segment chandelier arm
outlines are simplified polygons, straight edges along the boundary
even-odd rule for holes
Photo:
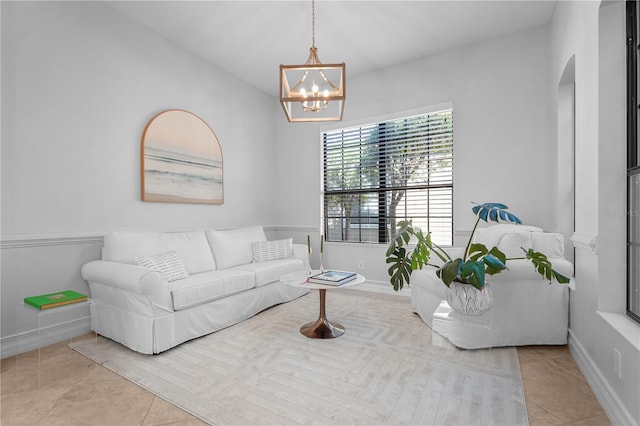
[[[325,71],[321,71],[323,70],[319,71],[320,74],[326,83],[331,87],[336,90],[339,90],[326,76],[324,72]]]
[[[309,72],[309,70],[306,70],[301,78],[298,82],[291,90],[293,92],[297,91],[298,89],[302,84],[305,80]]]
[[[309,48],[310,52],[306,62],[305,63],[306,65],[320,63],[320,62],[317,55],[317,49],[314,47]]]
[[[309,64],[321,64],[317,51],[317,48],[313,47],[311,48],[310,49],[310,54],[309,58],[307,62]]]

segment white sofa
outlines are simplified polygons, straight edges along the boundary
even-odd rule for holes
[[[507,261],[508,270],[486,278],[493,294],[493,307],[487,312],[478,316],[465,316],[452,311],[446,301],[446,287],[435,274],[435,268],[426,268],[412,273],[411,296],[413,309],[429,327],[458,347],[468,349],[507,346],[534,345],[562,345],[567,343],[568,325],[569,288],[567,284],[549,283],[537,273],[528,259]],[[570,262],[564,258],[564,240],[561,234],[542,232],[541,228],[519,225],[496,225],[478,230],[474,236],[474,242],[484,243],[489,249],[495,245],[509,257],[518,257],[524,255],[520,247],[531,248],[547,255],[555,270],[568,277],[572,276],[573,268]],[[462,257],[463,247],[446,251],[453,257]]]
[[[278,280],[283,274],[308,268],[306,245],[292,244],[292,240],[267,241],[263,228],[256,226],[227,230],[204,230],[185,232],[111,232],[105,236],[101,260],[89,262],[82,267],[82,277],[89,282],[91,300],[91,328],[95,332],[119,342],[136,351],[148,354],[156,354],[182,343],[240,322],[273,305],[289,301],[306,294],[309,290],[286,285]]]

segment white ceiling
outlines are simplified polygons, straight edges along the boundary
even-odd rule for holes
[[[347,77],[415,59],[437,52],[521,30],[542,25],[550,21],[556,2],[544,0],[522,1],[482,1],[398,1],[316,0],[316,45],[320,59],[324,63],[346,62]],[[300,64],[306,61],[311,43],[311,1],[218,1],[106,1],[108,5],[197,55],[274,96],[278,95],[278,68],[280,64]]]

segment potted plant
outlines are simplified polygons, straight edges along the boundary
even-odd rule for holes
[[[386,262],[391,264],[388,270],[390,281],[395,291],[401,290],[405,284],[409,286],[412,272],[427,265],[436,267],[436,276],[450,289],[454,286],[464,292],[464,298],[470,291],[489,292],[485,279],[486,275],[498,274],[507,268],[507,261],[519,259],[528,259],[539,274],[550,282],[554,280],[561,284],[569,283],[569,279],[553,269],[552,265],[545,254],[533,250],[522,248],[523,256],[515,258],[508,258],[496,247],[487,248],[484,244],[471,242],[480,221],[504,222],[518,224],[523,222],[509,210],[506,205],[498,203],[485,203],[473,206],[472,210],[477,218],[462,257],[453,259],[444,249],[432,241],[430,232],[425,233],[418,228],[414,228],[409,220],[398,222],[398,231],[386,253]],[[433,253],[444,262],[441,267],[428,263]],[[477,310],[466,314],[479,314],[489,309],[491,304],[490,300],[481,308],[476,306]],[[411,241],[416,243],[413,249],[407,247]]]

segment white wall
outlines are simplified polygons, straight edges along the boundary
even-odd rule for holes
[[[455,49],[407,63],[350,78],[347,70],[347,98],[342,126],[400,112],[451,102],[454,109],[454,223],[457,246],[465,243],[458,236],[465,237],[471,230],[475,218],[471,212],[471,202],[501,201],[506,204],[527,223],[548,229],[555,225],[554,173],[556,151],[553,142],[550,116],[551,94],[549,70],[549,39],[547,26]],[[278,225],[300,227],[300,233],[315,233],[314,240],[319,239],[321,191],[321,161],[320,130],[331,126],[319,124],[289,124],[280,119],[277,132],[279,204]],[[356,269],[360,259],[365,263],[364,275],[371,280],[388,282],[384,260],[385,247],[377,245],[327,244],[327,267]]]
[[[565,65],[575,56],[575,78],[576,232],[584,240],[597,239],[597,248],[595,253],[585,247],[578,246],[575,259],[576,291],[571,293],[570,320],[570,344],[573,354],[610,418],[614,424],[640,424],[640,407],[637,402],[640,391],[640,327],[625,317],[625,214],[626,209],[625,182],[625,95],[624,2],[609,2],[601,7],[600,2],[558,2],[552,24],[552,76],[555,88],[559,85]],[[621,352],[622,374],[619,378],[614,369],[614,348]]]
[[[15,333],[15,305],[26,296],[69,288],[89,291],[78,270],[83,263],[100,255],[100,236],[112,229],[182,229],[208,227],[220,228],[254,224],[269,226],[275,222],[274,122],[272,112],[278,106],[273,97],[248,86],[229,74],[207,63],[98,2],[1,2],[2,14],[2,197],[1,216],[2,246],[2,337]],[[146,203],[140,201],[140,139],[146,123],[158,112],[175,108],[189,110],[204,119],[216,133],[224,151],[224,205],[205,205]]]
[[[2,4],[3,58],[3,181],[2,236],[67,232],[93,232],[121,228],[155,228],[233,225],[274,220],[270,201],[275,193],[270,159],[275,157],[272,143],[273,119],[266,111],[276,107],[272,97],[258,91],[97,2],[11,2]],[[221,206],[199,206],[140,202],[140,138],[145,125],[157,112],[174,108],[186,109],[202,117],[213,129],[222,145],[224,160],[225,203]]]

